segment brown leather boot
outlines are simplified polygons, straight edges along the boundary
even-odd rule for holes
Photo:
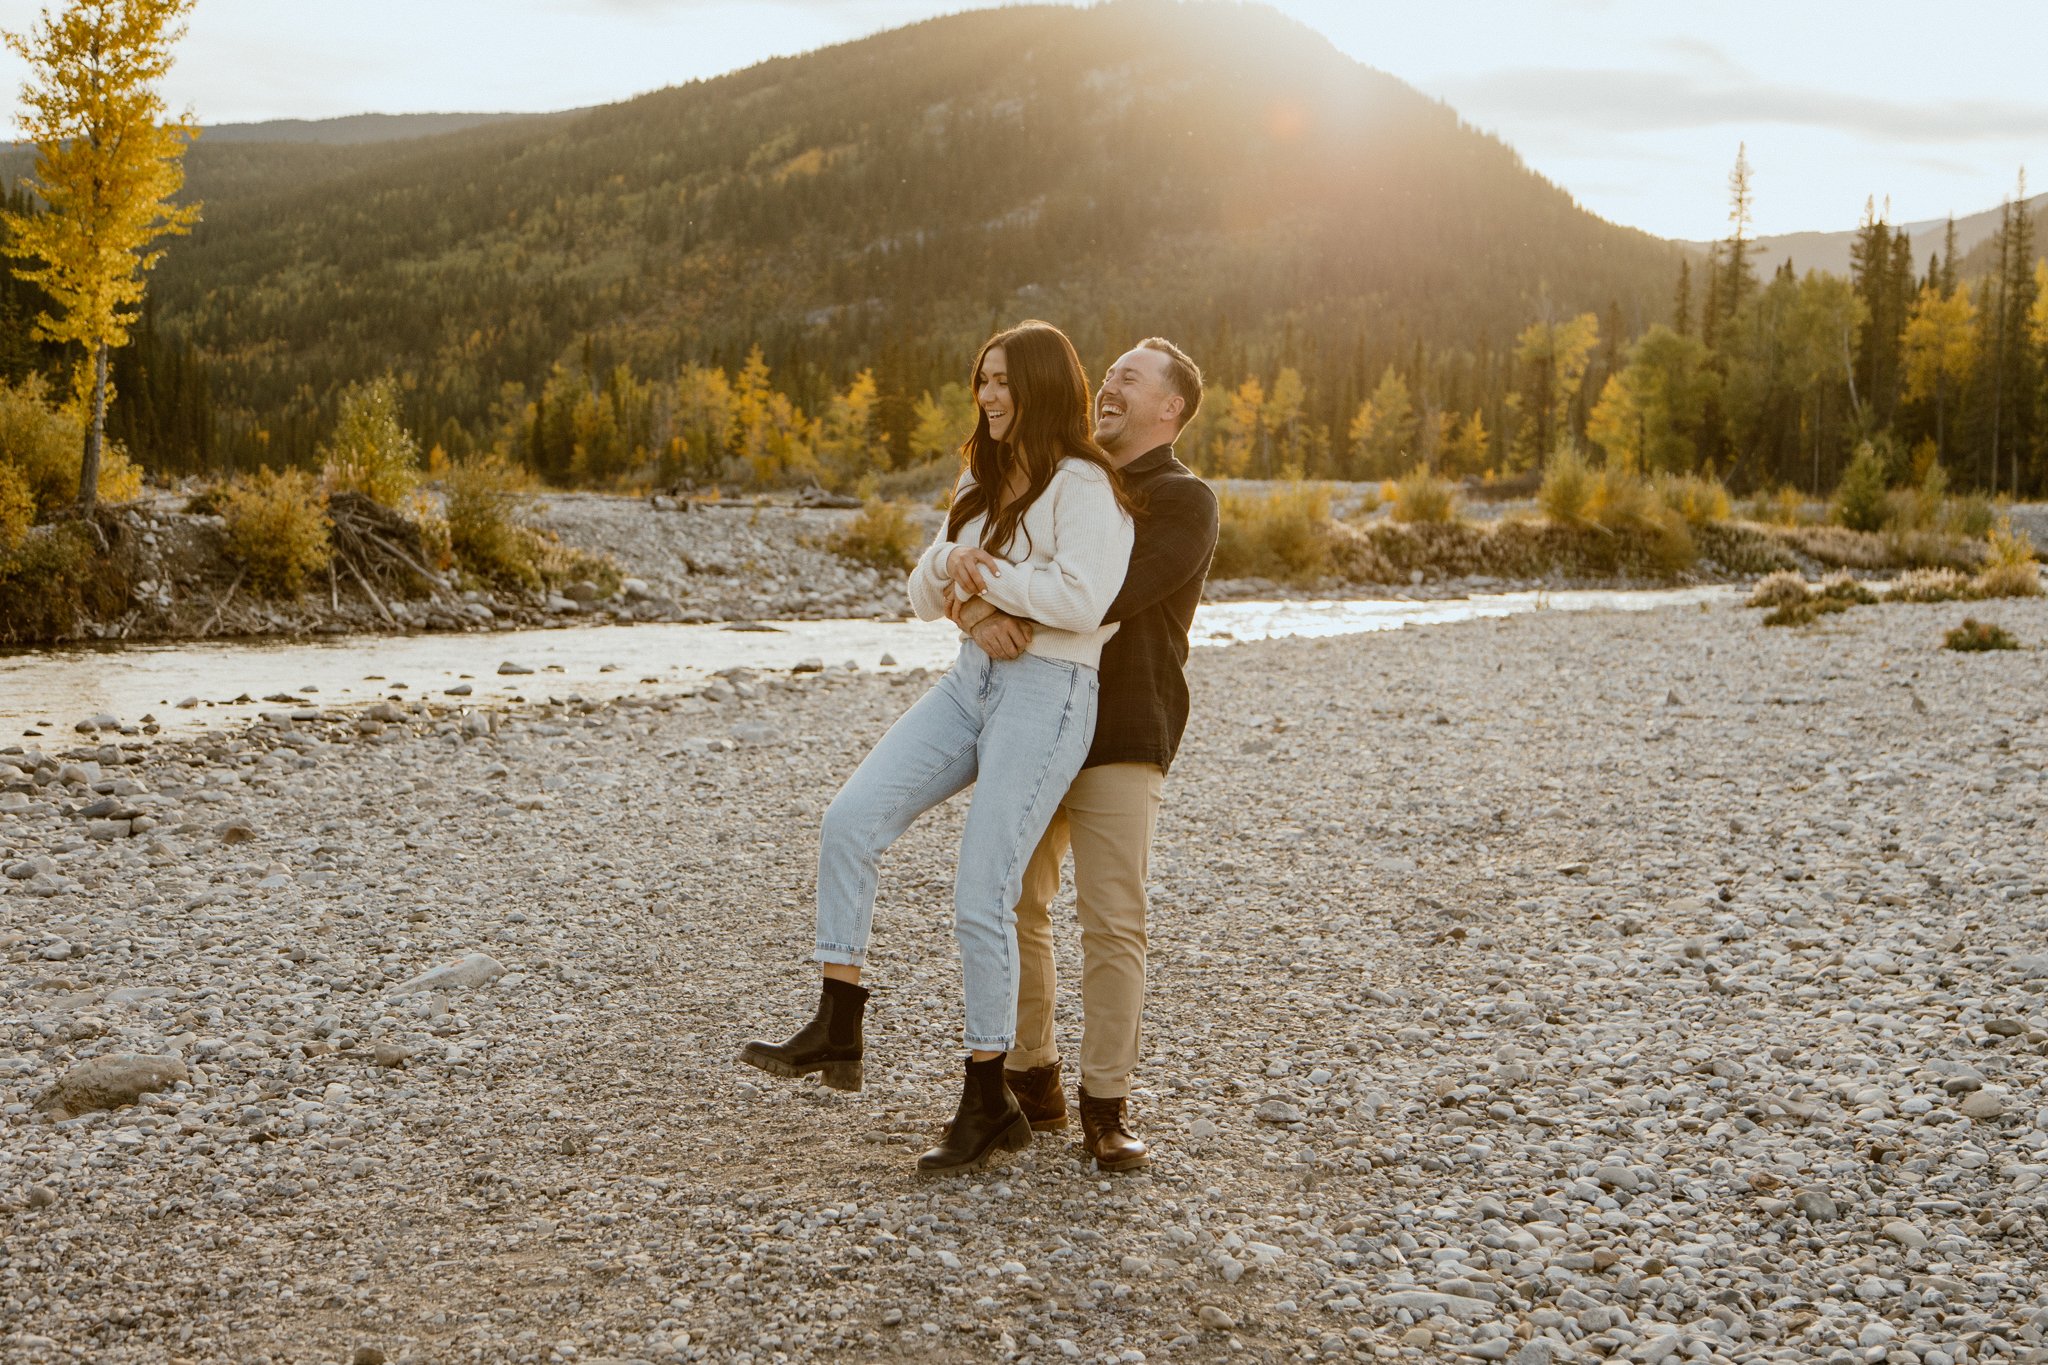
[[[1062,1081],[1061,1062],[1057,1060],[1051,1064],[1022,1071],[1006,1070],[1003,1077],[1035,1131],[1052,1131],[1065,1129],[1068,1124],[1068,1110]]]
[[[1146,1143],[1130,1132],[1126,1124],[1124,1097],[1100,1098],[1089,1095],[1083,1088],[1079,1095],[1083,1147],[1102,1171],[1123,1172],[1140,1168],[1147,1164],[1149,1151]]]

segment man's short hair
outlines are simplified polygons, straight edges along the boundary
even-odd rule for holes
[[[1186,353],[1164,337],[1152,336],[1138,343],[1138,349],[1149,349],[1164,354],[1168,359],[1168,379],[1173,389],[1185,402],[1178,429],[1184,430],[1199,409],[1203,395],[1203,378],[1200,369]]]

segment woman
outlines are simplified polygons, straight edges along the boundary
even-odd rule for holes
[[[1032,1132],[1002,1076],[1004,1056],[1014,1042],[1019,967],[1014,912],[1025,864],[1087,753],[1094,730],[1100,648],[1116,628],[1101,621],[1126,572],[1134,530],[1117,474],[1093,440],[1088,385],[1072,343],[1048,323],[1028,322],[990,338],[977,357],[973,380],[981,416],[962,447],[964,468],[945,527],[909,575],[909,596],[920,619],[938,620],[949,602],[975,596],[1037,625],[1025,654],[999,663],[964,635],[956,665],[891,728],[835,797],[821,825],[815,960],[824,965],[821,997],[814,1018],[785,1043],[749,1042],[739,1059],[775,1075],[796,1077],[816,1071],[831,1088],[857,1091],[862,1085],[862,1015],[868,992],[858,985],[869,942],[879,856],[918,816],[965,787],[975,785],[960,848],[955,889],[955,932],[962,959],[968,1062],[958,1111],[942,1142],[919,1159],[921,1170],[942,1171],[978,1164],[998,1148],[1022,1150]]]

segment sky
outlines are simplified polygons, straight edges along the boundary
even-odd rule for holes
[[[1939,7],[1912,0],[1278,0],[1273,5],[1323,33],[1341,50],[1444,100],[1604,218],[1667,236],[1704,240],[1726,234],[1727,174],[1742,143],[1753,166],[1756,232],[1849,229],[1873,194],[1898,223],[1982,211],[2012,192],[2020,166],[2033,165],[2036,189],[2048,188],[2048,9],[2043,0],[1961,0]],[[563,109],[603,103],[980,4],[956,0],[199,0],[164,94],[207,124],[380,112]],[[16,32],[36,17],[40,0],[0,0],[0,27]],[[0,93],[18,89],[25,69],[11,53],[0,55]]]

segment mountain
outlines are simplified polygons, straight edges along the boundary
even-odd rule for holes
[[[317,120],[286,119],[204,126],[201,139],[213,145],[225,142],[277,142],[346,145],[392,142],[459,131],[478,126],[539,116],[520,113],[457,113],[390,114],[371,113]]]
[[[1834,232],[1812,231],[1762,236],[1754,244],[1757,274],[1766,277],[1789,258],[1800,275],[1812,269],[1847,277],[1851,272],[1851,246],[1857,235],[1854,230]],[[1955,219],[1959,260],[1990,240],[1997,229],[2001,210],[1992,209]],[[1909,233],[1918,265],[1923,268],[1928,254],[1942,251],[1948,219],[1942,218],[1895,225],[1895,230]],[[2037,211],[2048,211],[2048,194],[2033,197],[2028,204]],[[1708,242],[1683,242],[1684,246],[1703,255],[1716,244]]]
[[[190,190],[206,201],[204,223],[172,247],[152,286],[162,328],[198,347],[243,458],[307,456],[343,384],[390,369],[400,374],[415,427],[456,449],[514,420],[556,364],[665,377],[686,359],[736,366],[753,343],[810,411],[863,365],[876,370],[885,420],[901,441],[911,399],[965,373],[976,343],[997,325],[1038,314],[1069,328],[1091,366],[1151,331],[1178,337],[1224,382],[1290,363],[1307,376],[1322,420],[1338,433],[1386,365],[1434,368],[1444,400],[1468,409],[1501,389],[1505,348],[1529,321],[1592,311],[1632,332],[1667,313],[1680,248],[1597,218],[1443,104],[1342,54],[1315,32],[1265,8],[1204,0],[1117,0],[1083,9],[1042,4],[963,13],[582,112],[496,121],[402,141],[315,144],[202,139],[190,152]]]

